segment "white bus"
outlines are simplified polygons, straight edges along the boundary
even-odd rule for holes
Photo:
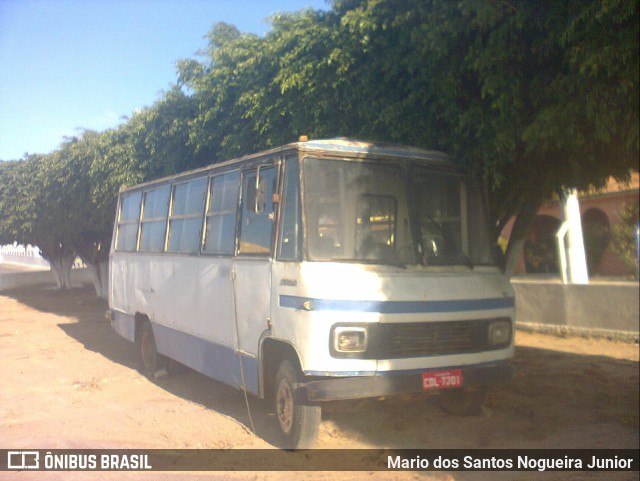
[[[494,261],[482,193],[477,185],[455,168],[445,154],[433,151],[339,139],[296,142],[282,147],[121,190],[110,257],[109,318],[118,333],[138,346],[144,371],[152,375],[169,358],[258,397],[273,399],[283,446],[308,448],[316,437],[323,401],[387,396],[402,393],[438,393],[449,411],[470,414],[481,406],[487,385],[508,380],[512,375],[514,292]]]

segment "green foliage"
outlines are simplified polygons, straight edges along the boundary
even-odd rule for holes
[[[637,278],[639,274],[638,271],[638,249],[637,244],[638,240],[637,236],[640,223],[639,216],[639,205],[637,201],[625,202],[618,215],[619,217],[619,223],[615,224],[613,229],[614,233],[613,250],[623,261],[630,272]]]
[[[31,207],[32,202],[33,188],[32,180],[37,172],[36,163],[40,158],[33,156],[22,161],[6,162],[0,162],[0,244],[16,242],[26,244],[31,242],[30,231],[38,216]]]
[[[523,240],[531,219],[544,199],[564,186],[581,187],[602,183],[610,174],[622,180],[637,163],[639,152],[638,123],[638,62],[639,0],[526,0],[515,2],[476,0],[333,0],[330,12],[308,10],[271,17],[272,29],[265,37],[242,33],[229,24],[215,24],[209,33],[207,47],[198,58],[177,61],[177,83],[154,104],[133,114],[123,126],[102,133],[86,132],[68,141],[53,153],[0,167],[0,238],[23,241],[43,223],[62,241],[84,251],[87,245],[104,245],[110,237],[117,193],[121,187],[286,143],[305,133],[313,138],[342,136],[407,144],[447,151],[464,168],[484,181],[496,237],[510,217],[517,216],[511,240]],[[47,224],[37,206],[55,206],[56,227]],[[16,194],[24,203],[10,204]]]
[[[565,186],[583,187],[601,183],[610,175],[623,179],[638,162],[638,2],[614,0],[570,1],[533,0],[514,2],[410,0],[335,1],[330,12],[305,11],[272,18],[272,31],[263,39],[241,33],[226,24],[215,25],[209,36],[210,46],[202,62],[184,61],[179,64],[181,81],[193,94],[198,112],[192,124],[193,148],[211,151],[216,160],[274,146],[308,133],[312,137],[345,136],[414,145],[448,151],[462,166],[484,179],[497,238],[506,221],[517,214],[514,239],[523,239],[531,219],[545,198]]]

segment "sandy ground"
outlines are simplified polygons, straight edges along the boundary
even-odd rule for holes
[[[95,298],[89,288],[64,294],[51,289],[35,288],[0,295],[0,447],[8,449],[31,448],[273,448],[274,442],[274,420],[268,403],[249,397],[250,420],[243,393],[187,369],[166,378],[150,381],[137,371],[138,361],[134,346],[114,333],[104,319],[105,303]],[[491,391],[482,416],[464,419],[443,413],[433,398],[408,396],[388,399],[325,403],[317,448],[639,448],[639,345],[598,339],[566,338],[518,331],[514,381]],[[190,479],[396,479],[400,480],[537,479],[638,479],[638,473],[503,473],[438,472],[261,473],[190,473]],[[69,473],[4,473],[0,473],[2,479],[185,479],[185,473]]]

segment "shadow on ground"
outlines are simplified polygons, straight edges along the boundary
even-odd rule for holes
[[[401,396],[382,401],[372,399],[328,403],[324,405],[319,447],[381,447],[430,449],[459,448],[638,448],[638,426],[639,386],[638,363],[604,356],[593,356],[527,347],[517,347],[514,360],[515,376],[511,383],[491,389],[483,414],[479,417],[461,418],[443,413],[435,404],[432,396]],[[28,289],[3,293],[37,310],[75,319],[75,323],[60,323],[59,328],[86,348],[131,369],[137,369],[138,361],[135,347],[115,333],[104,317],[107,303],[96,298],[92,289],[76,289],[66,292]],[[256,435],[271,444],[278,445],[274,420],[270,403],[249,396],[246,401],[242,392],[206,377],[183,366],[176,375],[152,381],[170,393],[213,410],[251,429],[250,412]],[[597,436],[601,426],[613,426],[612,437]]]
[[[49,288],[32,287],[5,291],[3,295],[13,298],[26,305],[39,311],[57,315],[76,320],[78,322],[65,322],[58,325],[67,335],[79,342],[88,350],[98,353],[115,362],[137,371],[140,365],[135,345],[119,336],[111,327],[104,315],[108,307],[106,302],[96,297],[93,288],[76,288],[66,291]],[[151,380],[156,385],[179,397],[204,406],[234,420],[250,432],[253,424],[255,434],[267,442],[274,445],[278,444],[275,427],[275,421],[270,402],[248,395],[246,399],[243,392],[207,377],[187,367],[172,362],[172,374],[165,378]]]

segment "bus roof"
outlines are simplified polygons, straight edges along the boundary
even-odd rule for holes
[[[295,143],[299,150],[304,151],[321,151],[325,153],[346,154],[360,156],[370,156],[381,157],[415,159],[434,162],[450,162],[449,157],[444,153],[432,150],[425,150],[420,148],[388,144],[361,141],[344,138],[337,138],[333,139],[302,141]]]
[[[246,162],[266,156],[288,151],[297,151],[302,153],[321,154],[325,156],[388,159],[397,159],[416,160],[435,164],[448,169],[454,167],[446,154],[438,151],[421,149],[414,147],[363,141],[345,138],[335,138],[333,139],[303,140],[283,145],[279,147],[254,153],[226,161],[152,180],[136,185],[121,188],[121,192],[172,181],[187,177],[191,177],[211,170]]]

